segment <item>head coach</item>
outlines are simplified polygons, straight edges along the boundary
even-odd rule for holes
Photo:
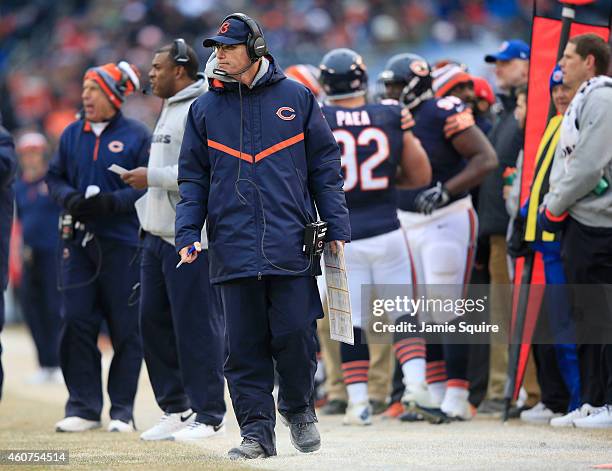
[[[301,84],[287,79],[268,52],[263,34],[255,21],[243,14],[231,14],[223,20],[216,36],[204,40],[204,46],[215,48],[206,68],[210,92],[195,100],[190,109],[180,154],[178,180],[181,199],[177,206],[176,245],[184,262],[193,262],[199,250],[200,231],[206,219],[208,232],[211,282],[219,284],[226,321],[227,357],[225,371],[243,442],[229,452],[230,459],[275,456],[274,359],[280,376],[278,411],[290,429],[292,443],[301,452],[312,452],[320,447],[313,402],[316,340],[316,318],[323,314],[314,276],[318,263],[316,257],[303,253],[305,228],[319,217],[328,224],[326,240],[334,247],[350,238],[350,227],[341,174],[340,151],[312,93]],[[191,255],[188,250],[192,245],[198,248]]]

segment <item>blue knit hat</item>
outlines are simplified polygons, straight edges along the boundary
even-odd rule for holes
[[[563,73],[559,65],[557,64],[554,68],[551,74],[549,82],[549,91],[552,95],[552,91],[556,86],[564,84],[563,83]]]

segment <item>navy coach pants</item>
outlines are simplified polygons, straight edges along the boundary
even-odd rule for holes
[[[194,263],[175,268],[180,259],[173,246],[158,237],[148,234],[145,238],[141,269],[140,321],[145,361],[158,405],[166,413],[182,412],[190,408],[197,413],[197,422],[218,426],[222,421],[225,413],[223,368],[224,356],[224,321],[217,288],[212,288],[209,282],[207,251],[201,252]]]
[[[4,308],[4,295],[3,290],[0,290],[0,334],[3,328],[5,319]],[[2,352],[2,346],[0,342],[0,399],[2,398],[3,380],[4,375],[3,370],[1,358]]]
[[[142,351],[138,327],[138,313],[137,302],[128,302],[134,286],[138,280],[137,248],[115,240],[95,237],[83,247],[80,241],[65,242],[61,261],[62,309],[63,323],[60,338],[60,362],[69,395],[65,410],[65,416],[76,416],[90,420],[99,420],[103,403],[101,375],[101,354],[97,346],[97,342],[102,320],[106,318],[114,352],[108,378],[108,393],[111,401],[110,418],[129,422],[133,417],[133,406],[142,360]]]
[[[318,289],[314,277],[282,276],[266,276],[261,279],[245,278],[219,284],[226,318],[226,341],[228,355],[225,366],[225,372],[235,413],[241,430],[241,436],[259,442],[268,455],[276,455],[274,426],[276,418],[275,407],[272,391],[274,386],[274,359],[279,377],[279,411],[289,423],[313,422],[317,421],[314,409],[314,376],[316,369],[316,319],[323,315]]]
[[[37,350],[39,366],[44,367],[59,367],[59,338],[61,321],[60,314],[60,294],[57,287],[57,249],[46,250],[38,249],[30,249],[31,256],[24,260],[23,275],[22,303],[24,317],[30,329]]]

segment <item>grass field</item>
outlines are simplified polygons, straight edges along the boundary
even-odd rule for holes
[[[53,424],[62,417],[66,392],[63,386],[32,387],[25,384],[25,380],[35,369],[33,348],[26,332],[20,328],[8,328],[2,334],[5,387],[3,400],[0,404],[0,449],[46,449],[69,450],[70,465],[63,467],[17,465],[0,467],[0,471],[35,469],[116,470],[167,470],[171,471],[264,469],[302,471],[413,470],[570,470],[591,469],[594,465],[612,462],[612,431],[589,431],[525,425],[516,421],[504,426],[496,420],[478,419],[471,422],[445,425],[386,423],[377,418],[372,426],[363,428],[343,427],[339,417],[322,417],[319,425],[323,443],[322,451],[309,455],[300,454],[290,445],[287,429],[280,424],[277,428],[279,457],[238,464],[225,459],[226,450],[240,442],[239,432],[234,416],[228,412],[226,435],[198,445],[189,445],[170,442],[148,443],[140,441],[137,433],[111,434],[101,430],[78,434],[60,434],[54,432]],[[153,424],[160,415],[143,369],[135,410],[137,425],[141,431]],[[108,424],[107,403],[102,421]],[[110,356],[107,351],[103,361],[107,367]]]

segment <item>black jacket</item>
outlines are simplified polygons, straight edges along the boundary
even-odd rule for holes
[[[499,96],[503,107],[499,114],[493,128],[488,136],[497,154],[499,161],[499,166],[485,178],[480,187],[478,213],[481,236],[506,235],[509,218],[503,199],[503,180],[502,175],[506,167],[515,167],[518,155],[523,145],[523,132],[519,127],[514,115],[514,110],[516,106],[516,99],[515,94]]]

